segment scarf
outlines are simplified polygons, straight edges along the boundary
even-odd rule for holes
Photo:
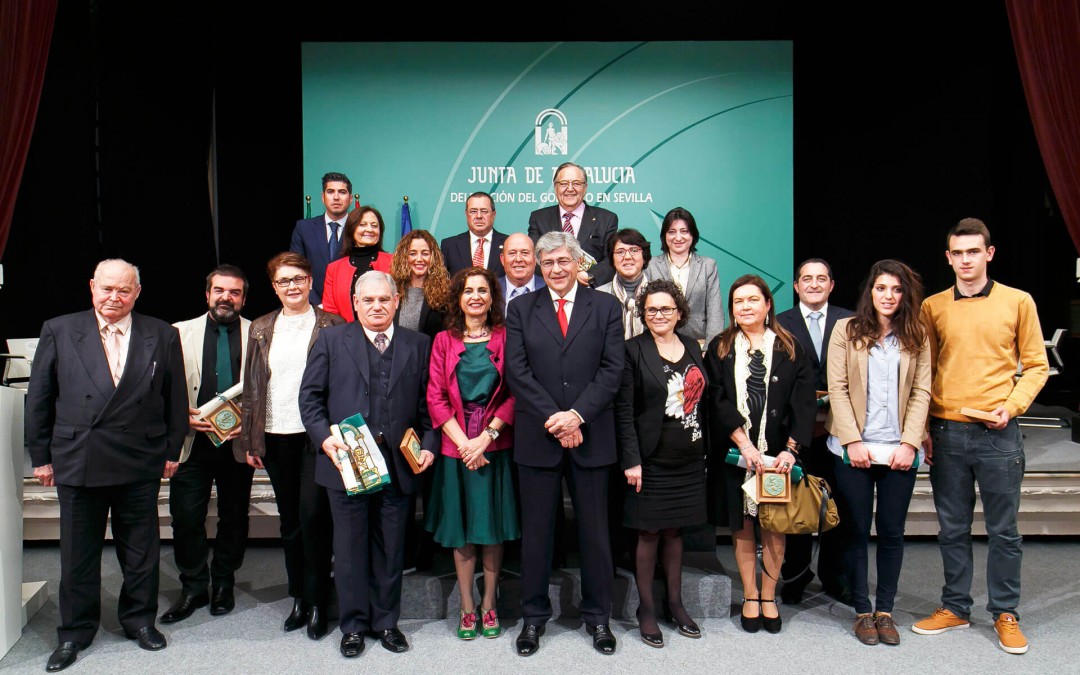
[[[616,276],[611,285],[612,294],[618,299],[623,308],[624,339],[629,339],[644,332],[644,326],[636,311],[636,292],[633,296],[629,294],[620,277]],[[644,287],[648,282],[646,275],[642,273],[635,287],[635,291]]]
[[[735,358],[734,375],[737,408],[744,420],[743,430],[752,443],[751,434],[752,425],[747,395],[746,381],[750,376],[749,366],[751,345],[749,340],[741,330],[736,336],[733,348]],[[758,426],[758,436],[759,442],[755,444],[761,455],[767,454],[768,449],[766,429],[767,415],[768,386],[770,382],[771,364],[774,351],[776,335],[771,329],[766,328],[763,342],[760,349],[763,353],[763,364],[765,372],[764,381],[766,396],[766,405],[762,407],[761,416]],[[744,494],[744,514],[757,516],[757,504]],[[752,478],[753,473],[747,469],[746,479]]]

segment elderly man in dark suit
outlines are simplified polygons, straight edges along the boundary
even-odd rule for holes
[[[544,282],[541,276],[535,274],[536,265],[533,242],[525,233],[513,233],[506,238],[500,258],[505,274],[498,279],[504,301],[504,313],[512,299],[544,287]]]
[[[374,632],[388,651],[399,653],[408,650],[408,642],[397,626],[400,610],[405,536],[410,500],[421,483],[398,448],[408,428],[413,428],[422,441],[420,468],[425,471],[435,459],[430,449],[438,446],[438,435],[432,430],[426,403],[431,338],[393,324],[399,299],[392,276],[382,272],[368,271],[356,281],[354,305],[359,321],[322,330],[310,351],[299,394],[301,417],[312,443],[322,449],[316,461],[315,483],[327,488],[334,525],[335,582],[340,602],[341,653],[348,658],[359,656],[364,650],[364,632]],[[337,459],[337,451],[348,447],[331,435],[330,426],[360,412],[387,462],[391,483],[374,494],[351,496],[345,491]]]
[[[815,385],[818,391],[827,391],[826,365],[829,342],[835,324],[840,319],[852,316],[851,310],[829,304],[828,300],[835,284],[831,267],[823,258],[810,258],[796,268],[794,285],[799,301],[797,305],[777,315],[777,321],[795,337],[809,356],[815,372]],[[851,605],[851,591],[847,576],[844,555],[850,535],[850,525],[842,520],[839,526],[821,535],[818,572],[824,591],[839,601]],[[785,604],[799,604],[808,583],[814,578],[810,569],[812,553],[812,535],[788,535],[782,575],[785,583],[781,590],[781,596]],[[813,442],[800,456],[808,473],[824,478],[835,490],[836,484],[833,459],[825,444],[828,435],[820,423],[815,428]],[[844,499],[834,491],[834,498]]]
[[[536,246],[546,287],[509,303],[506,351],[508,380],[516,397],[515,458],[519,471],[522,512],[522,602],[523,628],[515,644],[519,655],[527,656],[537,652],[546,621],[553,615],[548,590],[553,552],[555,524],[562,478],[566,476],[577,520],[582,561],[582,599],[580,611],[595,648],[603,654],[613,654],[617,643],[608,625],[612,599],[613,570],[608,533],[607,502],[609,468],[616,462],[613,401],[620,385],[625,354],[620,305],[613,297],[577,283],[581,250],[576,238],[562,231],[541,235]]]
[[[310,300],[313,305],[321,306],[322,301],[321,294],[325,284],[326,266],[342,256],[342,247],[340,241],[351,202],[352,185],[348,177],[343,173],[331,172],[324,175],[322,179],[322,200],[326,209],[323,215],[297,221],[291,237],[290,250],[304,256],[310,262],[312,269],[312,287],[310,293]]]
[[[123,579],[117,610],[124,634],[149,651],[166,648],[166,639],[156,628],[159,569],[158,495],[161,477],[174,473],[188,426],[187,403],[181,347],[177,329],[162,321],[131,312],[141,290],[137,268],[121,259],[101,261],[90,283],[93,310],[53,318],[43,325],[32,371],[25,406],[25,440],[39,483],[56,487],[60,509],[61,568],[59,645],[48,660],[47,671],[67,669],[92,642],[100,623],[100,559],[109,515]]]
[[[566,162],[557,168],[552,184],[559,204],[533,211],[530,215],[527,232],[535,243],[544,234],[550,232],[565,232],[575,237],[581,249],[592,257],[597,264],[588,271],[579,270],[578,279],[584,284],[596,287],[613,281],[614,269],[608,260],[610,243],[618,228],[618,215],[605,209],[588,205],[583,202],[588,189],[588,180],[583,168],[571,162]]]
[[[492,196],[485,192],[475,192],[467,198],[465,211],[468,231],[443,239],[440,245],[447,269],[451,277],[458,271],[470,267],[477,267],[488,269],[498,277],[504,274],[500,256],[507,235],[494,230],[496,211]]]

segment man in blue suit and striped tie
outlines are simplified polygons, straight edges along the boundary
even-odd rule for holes
[[[310,298],[312,304],[321,305],[322,301],[321,294],[324,286],[326,266],[341,256],[341,248],[340,239],[351,202],[352,185],[348,177],[343,173],[331,172],[322,176],[322,200],[326,209],[325,213],[314,218],[302,219],[297,221],[291,237],[290,250],[304,256],[311,263],[312,273],[312,283]]]

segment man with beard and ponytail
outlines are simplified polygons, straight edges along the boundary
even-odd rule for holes
[[[170,481],[170,510],[174,535],[174,552],[182,586],[180,597],[160,618],[163,623],[180,622],[208,603],[212,615],[228,614],[234,607],[234,573],[242,564],[247,541],[249,501],[254,469],[242,457],[235,458],[232,439],[239,435],[239,423],[224,443],[216,447],[205,432],[213,430],[210,421],[195,418],[199,407],[240,382],[250,321],[239,316],[248,292],[248,281],[240,269],[231,265],[220,265],[207,275],[206,296],[209,311],[201,316],[175,324],[181,339],[189,403],[190,429],[181,451],[179,467]],[[218,520],[213,559],[210,563],[209,544],[205,528],[212,483],[216,483]]]

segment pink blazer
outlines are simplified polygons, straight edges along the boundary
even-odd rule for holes
[[[439,428],[452,417],[465,429],[464,408],[455,370],[461,355],[465,350],[464,342],[444,330],[437,334],[432,347],[427,395],[428,408],[433,428]],[[486,405],[484,419],[487,425],[496,416],[506,423],[497,440],[487,448],[489,452],[511,448],[513,440],[514,399],[509,390],[505,375],[505,328],[496,328],[492,334],[487,347],[492,352],[491,361],[498,371],[500,377],[497,389]],[[460,459],[456,446],[446,434],[442,434],[442,455]]]

